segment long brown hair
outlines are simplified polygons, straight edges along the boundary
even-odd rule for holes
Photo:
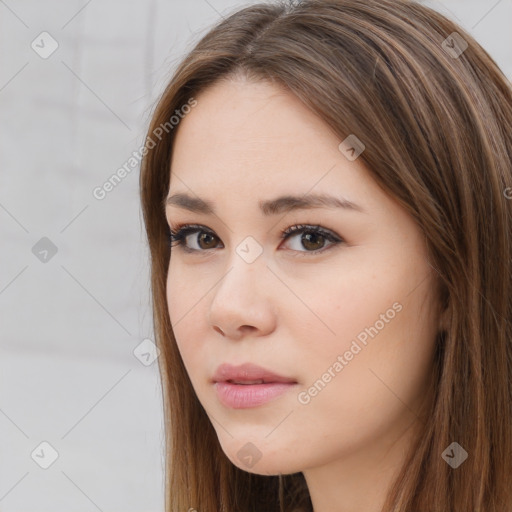
[[[303,474],[261,476],[240,470],[223,454],[214,429],[195,394],[176,345],[167,309],[166,282],[170,253],[163,203],[168,193],[172,147],[177,119],[193,108],[199,93],[218,80],[229,80],[234,74],[283,85],[338,133],[340,142],[353,133],[366,145],[361,157],[376,181],[400,203],[416,221],[427,242],[429,261],[439,274],[442,304],[448,313],[449,323],[437,337],[435,390],[427,424],[411,450],[406,464],[391,488],[383,512],[512,512],[512,88],[493,59],[467,32],[437,12],[422,5],[403,0],[307,0],[303,2],[260,4],[240,9],[214,26],[182,60],[157,105],[150,123],[140,178],[140,193],[151,258],[151,281],[155,337],[161,353],[159,360],[164,399],[166,436],[166,512],[271,512],[313,509]],[[442,452],[454,441],[467,451],[468,459],[455,470],[442,459]]]

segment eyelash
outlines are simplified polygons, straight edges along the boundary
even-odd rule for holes
[[[317,225],[312,225],[298,224],[289,227],[281,232],[280,238],[286,240],[292,235],[305,232],[319,234],[331,243],[326,247],[312,251],[294,251],[296,252],[303,253],[302,256],[313,255],[326,251],[328,247],[336,245],[345,241],[329,230]],[[175,229],[169,228],[168,237],[168,243],[169,247],[178,246],[187,253],[205,253],[211,249],[197,250],[199,249],[191,249],[185,245],[186,238],[189,234],[199,232],[204,232],[216,237],[212,231],[204,226],[195,224],[179,224]]]

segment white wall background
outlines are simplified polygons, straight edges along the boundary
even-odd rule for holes
[[[5,512],[151,512],[163,510],[163,437],[160,386],[155,362],[147,367],[132,354],[134,349],[153,334],[149,306],[148,261],[138,197],[138,166],[101,201],[91,194],[140,148],[152,107],[182,55],[219,17],[245,4],[235,0],[71,0],[0,0],[0,461],[0,511]],[[512,80],[512,0],[454,0],[425,2],[462,24],[491,54]],[[32,41],[40,53],[50,50],[52,42],[40,32],[47,31],[59,46],[46,60],[31,47]],[[38,241],[35,252],[49,250],[44,263],[32,251]],[[47,241],[38,242],[45,236],[58,251],[53,255]]]

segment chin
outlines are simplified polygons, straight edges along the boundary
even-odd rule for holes
[[[302,466],[296,456],[296,451],[291,448],[272,446],[271,442],[267,440],[264,441],[248,438],[244,440],[230,438],[221,443],[221,448],[230,461],[237,467],[242,470],[251,473],[266,476],[273,476],[296,473],[301,471]]]

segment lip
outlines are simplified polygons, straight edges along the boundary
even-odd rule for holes
[[[285,377],[252,363],[246,363],[237,366],[225,363],[222,363],[217,369],[212,379],[214,383],[217,382],[225,382],[229,381],[244,382],[258,380],[262,380],[266,383],[298,383],[295,379]]]
[[[223,405],[231,408],[238,409],[256,407],[268,402],[278,397],[298,384],[295,379],[282,376],[252,363],[246,363],[238,366],[227,364],[223,364],[218,367],[212,379],[216,391],[219,399]],[[241,384],[245,382],[255,381],[263,379],[263,383],[254,384]]]
[[[224,406],[235,409],[242,409],[260,406],[278,397],[297,385],[296,383],[274,383],[246,385],[242,384],[235,384],[225,381],[223,382],[216,382],[214,386],[220,401]]]

